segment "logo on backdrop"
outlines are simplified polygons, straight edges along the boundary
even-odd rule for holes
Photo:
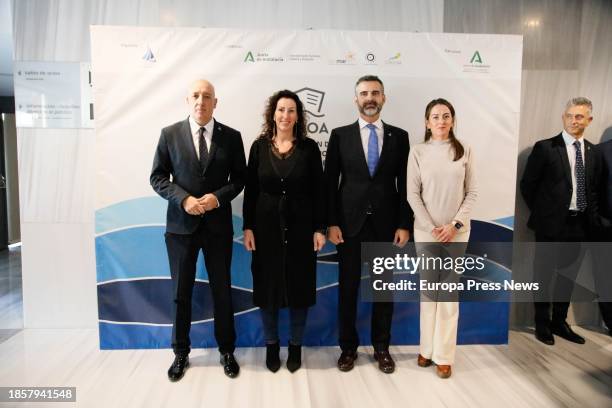
[[[470,59],[468,64],[463,64],[463,72],[487,73],[489,73],[491,66],[484,63],[484,60],[479,50],[475,50],[471,55],[472,55]]]
[[[374,53],[370,52],[368,52],[365,56],[365,64],[368,65],[375,65],[376,63],[376,57]]]
[[[148,45],[145,53],[142,58],[144,60],[150,62],[156,62],[156,58],[151,49]]]
[[[255,62],[253,54],[251,51],[248,51],[245,57],[243,62]]]
[[[398,65],[402,64],[401,57],[401,53],[399,52],[397,52],[386,60],[385,63],[385,64],[390,65]]]
[[[322,111],[323,103],[325,95],[324,91],[319,90],[307,87],[305,87],[295,91],[304,105],[304,109],[308,115],[307,131],[310,137],[318,143],[322,155],[322,159],[325,160],[327,146],[329,133],[328,128],[323,119],[326,115]],[[321,138],[325,136],[325,140]]]
[[[329,63],[333,65],[355,65],[355,55],[354,53],[349,51],[339,58],[329,60]]]
[[[309,114],[317,118],[325,116],[325,115],[321,113],[322,106],[325,94],[325,92],[310,88],[306,87],[295,91],[295,92],[301,99],[305,106],[305,111]]]
[[[258,52],[254,55],[252,51],[248,51],[245,56],[243,61],[244,63],[267,62],[284,62],[285,58],[278,56],[277,57],[271,56],[266,52]]]
[[[481,64],[483,63],[482,59],[478,50],[476,50],[473,55],[471,59],[470,58],[470,63],[474,64],[475,63]]]

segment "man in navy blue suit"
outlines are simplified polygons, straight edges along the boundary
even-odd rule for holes
[[[217,103],[213,85],[205,80],[198,80],[191,84],[186,100],[190,111],[188,118],[162,129],[155,155],[150,180],[153,189],[168,202],[166,231],[165,238],[174,290],[174,316],[172,342],[175,359],[168,371],[170,381],[180,380],[189,364],[192,294],[196,272],[196,263],[199,251],[203,251],[205,264],[208,274],[214,309],[214,332],[221,356],[220,361],[226,375],[232,378],[239,374],[239,366],[233,355],[235,339],[234,319],[231,296],[230,268],[232,255],[233,235],[231,202],[244,188],[246,162],[242,140],[239,132],[216,121],[212,116]]]
[[[520,186],[522,194],[531,212],[528,225],[535,233],[537,243],[534,261],[534,279],[542,285],[535,301],[535,335],[538,340],[549,345],[554,344],[553,334],[575,343],[584,344],[585,340],[571,329],[566,320],[575,278],[584,254],[581,243],[593,240],[600,229],[601,219],[598,211],[601,167],[601,155],[591,142],[584,139],[584,132],[592,121],[592,102],[586,98],[579,97],[569,100],[562,115],[564,130],[556,136],[537,142],[529,156]],[[573,266],[560,274],[561,262]],[[551,317],[551,299],[553,303]]]
[[[339,343],[342,351],[337,367],[342,371],[349,371],[354,367],[359,343],[356,321],[358,293],[361,277],[361,242],[392,242],[401,247],[408,241],[413,222],[413,215],[407,201],[406,184],[407,158],[410,150],[407,131],[383,122],[379,116],[386,99],[383,83],[377,76],[368,75],[359,78],[355,86],[355,103],[359,112],[359,119],[351,124],[333,129],[330,136],[326,158],[325,173],[327,185],[328,215],[328,239],[337,246],[339,258]],[[374,358],[383,373],[392,373],[395,369],[395,363],[389,352],[393,311],[393,302],[373,302],[371,324],[371,339],[374,350]]]

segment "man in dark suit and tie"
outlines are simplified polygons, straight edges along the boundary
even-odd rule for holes
[[[180,380],[189,364],[192,294],[196,272],[196,263],[199,251],[203,251],[214,306],[214,331],[221,357],[220,361],[227,376],[236,378],[240,368],[233,355],[235,339],[234,318],[231,296],[230,268],[232,255],[233,235],[231,201],[240,193],[244,186],[246,163],[242,140],[239,132],[214,120],[212,115],[217,103],[213,85],[205,80],[198,80],[191,85],[186,100],[191,113],[188,118],[162,129],[155,155],[150,180],[153,189],[168,202],[166,231],[165,238],[174,290],[174,316],[172,342],[175,359],[168,371],[170,381]]]
[[[339,259],[339,341],[342,352],[337,367],[342,371],[349,371],[354,367],[359,339],[355,325],[358,292],[362,270],[360,251],[362,242],[392,242],[401,247],[409,240],[409,230],[412,224],[412,213],[407,202],[406,187],[406,174],[409,143],[407,131],[381,122],[380,113],[386,100],[382,81],[377,76],[369,75],[359,78],[355,86],[355,102],[359,111],[359,120],[349,125],[333,129],[329,141],[326,157],[325,171],[328,197],[328,237],[337,247]],[[393,310],[393,302],[374,302],[372,307],[371,340],[375,350],[374,357],[381,371],[389,373],[394,372],[395,364],[388,351]]]
[[[569,101],[562,116],[564,130],[557,136],[537,142],[529,156],[521,184],[521,192],[531,212],[528,225],[535,233],[537,243],[534,261],[534,279],[542,284],[535,300],[535,335],[538,340],[549,345],[555,344],[553,334],[582,345],[586,340],[573,331],[566,321],[573,285],[584,251],[580,246],[581,241],[589,241],[599,227],[598,202],[599,176],[601,169],[601,156],[592,144],[583,138],[584,131],[592,121],[592,104],[587,98],[577,97]],[[573,265],[564,269],[564,274],[559,274],[559,267]],[[553,289],[549,288],[553,278],[557,278]],[[551,297],[553,301],[551,319]],[[564,244],[549,244],[553,242]]]

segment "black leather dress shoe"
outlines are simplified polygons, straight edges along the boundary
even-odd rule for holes
[[[382,351],[374,351],[374,358],[378,363],[378,368],[384,373],[389,374],[394,372],[395,368],[395,363],[387,350]]]
[[[573,331],[569,325],[565,322],[564,322],[560,324],[552,324],[551,329],[552,333],[569,341],[579,344],[585,344],[585,339]]]
[[[168,377],[170,381],[175,382],[182,378],[186,370],[189,365],[189,360],[187,355],[183,356],[176,355],[174,360],[172,364],[168,370]]]
[[[220,360],[220,364],[223,365],[225,375],[231,378],[234,378],[238,376],[240,368],[233,354],[234,353],[226,353],[221,355]]]
[[[358,355],[356,351],[343,351],[337,363],[339,370],[345,372],[349,371],[353,369],[355,360],[357,359]]]
[[[554,338],[551,331],[549,327],[544,325],[537,325],[535,331],[535,335],[536,339],[545,344],[550,345],[554,345]]]

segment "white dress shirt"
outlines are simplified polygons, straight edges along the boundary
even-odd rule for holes
[[[583,164],[586,170],[585,154],[584,145],[584,137],[577,139],[572,136],[567,132],[563,130],[562,134],[566,147],[570,166],[572,183],[572,195],[570,203],[569,210],[576,211],[578,210],[577,205],[577,188],[576,173],[575,169],[576,165],[576,149],[573,144],[576,140],[579,141]]]
[[[368,145],[370,130],[367,126],[369,123],[364,120],[363,118],[359,117],[358,121],[360,130],[360,134],[363,148],[366,159],[367,161],[368,153]],[[383,125],[380,118],[372,123],[376,128],[376,133],[378,141],[378,148],[379,158],[381,153],[383,144]]]
[[[189,122],[192,138],[195,148],[196,154],[199,160],[200,151],[199,148],[199,130],[202,126],[197,123],[190,115],[189,117]],[[212,134],[214,127],[214,119],[211,118],[211,120],[203,126],[205,129],[204,135],[207,145],[207,149],[209,153],[212,139]]]
[[[198,160],[200,159],[199,138],[199,130],[202,126],[201,126],[189,115],[189,123],[193,141],[195,148],[196,153]],[[212,117],[211,120],[203,126],[205,129],[204,133],[204,137],[206,141],[207,145],[207,149],[209,153],[212,139],[212,134],[214,127],[214,120]],[[217,197],[215,196],[218,208],[220,203]]]

